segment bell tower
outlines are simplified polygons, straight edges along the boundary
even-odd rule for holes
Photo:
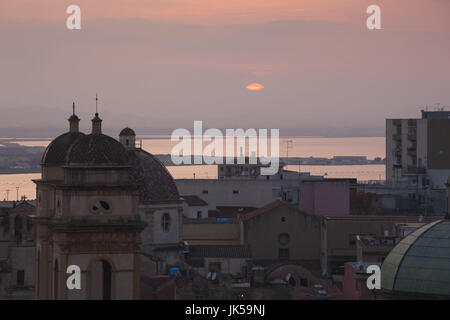
[[[86,135],[77,132],[79,119],[73,114],[70,118],[70,131],[52,141],[43,157],[43,169],[50,164],[64,172],[56,178],[35,180],[38,195],[37,206],[37,215],[33,217],[37,232],[36,247],[37,253],[36,298],[62,300],[139,299],[140,263],[140,234],[145,226],[138,216],[139,195],[131,174],[131,163],[127,150],[116,140],[101,133],[101,120],[97,112],[92,120],[92,134]],[[68,268],[74,266],[80,270],[81,289],[67,287]],[[55,160],[49,156],[61,157]]]

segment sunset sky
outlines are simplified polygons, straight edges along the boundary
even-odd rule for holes
[[[70,113],[72,100],[76,101],[80,112],[92,112],[94,105],[95,92],[99,93],[101,109],[118,123],[126,121],[129,126],[163,128],[191,127],[193,120],[204,120],[209,127],[271,127],[275,128],[324,127],[358,128],[356,135],[363,130],[383,129],[385,117],[417,117],[422,106],[435,103],[450,104],[450,0],[249,0],[38,0],[1,0],[0,5],[0,87],[0,110],[8,114],[29,108]],[[15,121],[0,119],[0,126],[30,125],[43,126],[64,126],[63,119],[35,116]],[[370,31],[365,28],[366,8],[372,4],[380,5],[382,14],[382,30]],[[79,4],[82,16],[81,31],[68,31],[65,26],[67,5]],[[247,86],[254,83],[264,85],[264,90],[248,90]]]

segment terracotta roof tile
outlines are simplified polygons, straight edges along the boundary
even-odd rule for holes
[[[183,195],[182,197],[186,203],[190,206],[206,206],[209,204],[199,197],[195,195]]]
[[[244,221],[250,220],[251,219],[264,213],[280,206],[289,206],[279,200],[277,200],[275,201],[270,203],[265,206],[255,210],[243,216]]]

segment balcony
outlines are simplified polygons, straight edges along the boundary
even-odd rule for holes
[[[410,133],[412,134],[408,134],[408,139],[411,141],[416,141],[417,139],[417,135],[414,133]]]
[[[401,141],[401,134],[397,133],[392,135],[392,139],[396,141]]]
[[[421,168],[416,166],[410,166],[412,165],[408,166],[408,173],[420,174],[424,174],[426,173],[426,169],[425,168]]]

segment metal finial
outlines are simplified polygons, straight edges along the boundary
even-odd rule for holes
[[[96,116],[98,116],[98,96],[96,92]]]
[[[75,115],[75,102],[73,102],[73,115]]]

